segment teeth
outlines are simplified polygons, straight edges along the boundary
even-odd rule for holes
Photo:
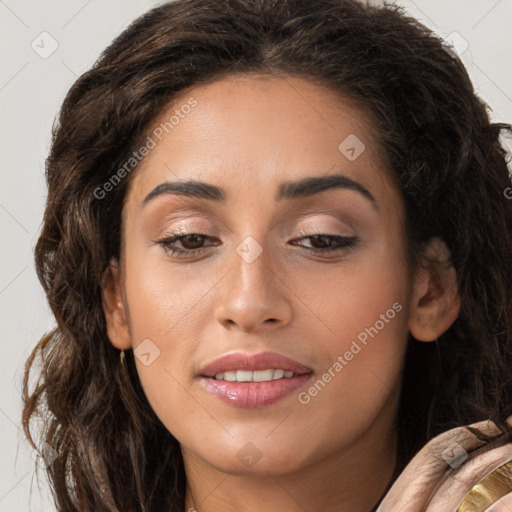
[[[252,381],[253,379],[253,373],[252,371],[238,370],[236,372],[236,381],[243,382],[248,381]]]
[[[273,373],[272,379],[280,379],[284,377],[284,370],[280,369],[275,369]],[[254,381],[254,376],[253,379]]]
[[[241,370],[221,372],[215,375],[215,379],[233,382],[263,382],[285,378],[291,378],[295,374],[291,371],[286,371],[282,369],[266,369],[268,370],[251,371],[245,370]]]

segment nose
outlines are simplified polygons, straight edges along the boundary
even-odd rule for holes
[[[292,309],[291,300],[293,293],[286,281],[285,273],[280,266],[272,262],[272,254],[250,236],[245,241],[238,246],[230,263],[230,268],[227,274],[220,284],[219,293],[215,311],[215,319],[228,329],[238,328],[243,331],[256,331],[260,329],[279,328],[289,323],[292,317]]]

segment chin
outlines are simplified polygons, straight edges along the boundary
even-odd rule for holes
[[[298,443],[294,442],[284,446],[276,442],[272,443],[267,438],[266,442],[259,443],[255,441],[235,441],[229,446],[216,445],[214,454],[210,450],[206,453],[200,451],[196,452],[202,459],[221,472],[233,475],[255,475],[268,476],[268,474],[277,475],[289,474],[301,469],[307,465],[304,455],[303,446],[298,451]]]

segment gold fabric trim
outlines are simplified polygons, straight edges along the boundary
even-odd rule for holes
[[[496,469],[471,489],[456,512],[483,512],[494,503],[512,491],[512,461],[509,461]]]

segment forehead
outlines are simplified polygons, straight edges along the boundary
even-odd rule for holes
[[[154,143],[133,177],[129,194],[139,202],[155,186],[162,182],[183,179],[194,179],[216,184],[227,190],[229,196],[249,195],[255,191],[274,193],[278,183],[311,176],[339,172],[368,186],[382,190],[388,177],[385,168],[385,157],[372,128],[371,115],[359,106],[329,89],[296,77],[277,77],[266,75],[231,75],[212,83],[192,87],[180,93],[155,120],[147,133]]]

